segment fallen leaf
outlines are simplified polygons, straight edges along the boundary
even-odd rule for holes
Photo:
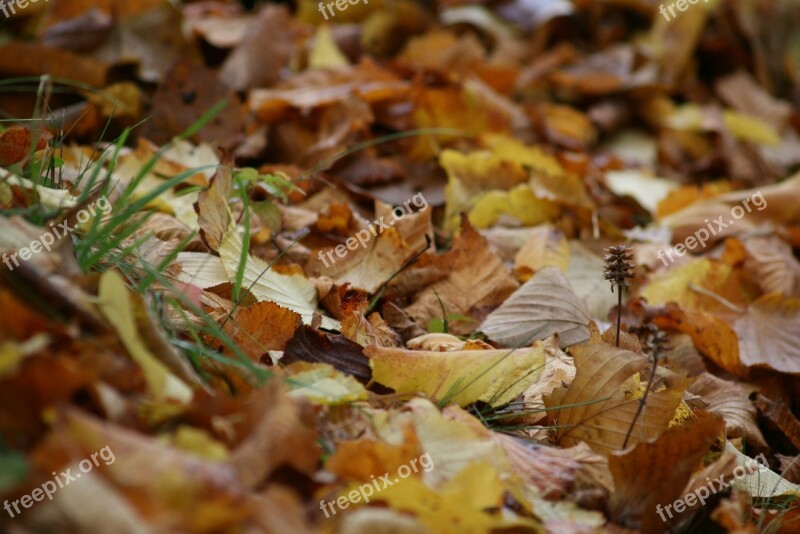
[[[735,322],[734,329],[739,338],[739,351],[741,363],[746,366],[766,367],[785,373],[800,374],[800,343],[800,299],[787,297],[776,292],[761,297],[751,305],[746,314]]]
[[[372,344],[384,347],[393,347],[400,345],[400,339],[397,333],[376,313],[371,314],[367,320],[361,313],[355,312],[342,321],[342,335],[355,342],[365,347]]]
[[[485,239],[464,220],[461,233],[454,243],[452,249],[446,256],[449,272],[446,278],[431,285],[418,293],[413,303],[405,309],[406,313],[413,318],[421,325],[426,325],[431,318],[441,318],[440,298],[448,315],[470,315],[479,308],[497,306],[517,288],[517,284],[510,272],[502,263],[499,257],[490,250]],[[471,330],[475,325],[462,326],[462,330]]]
[[[730,438],[746,438],[748,444],[753,446],[758,450],[764,450],[768,448],[767,444],[757,425],[755,408],[749,399],[749,395],[756,391],[758,387],[724,380],[708,373],[704,373],[698,377],[696,381],[690,385],[687,391],[701,397],[708,405],[705,410],[723,417],[725,421],[725,428],[726,436]]]
[[[146,346],[137,329],[133,299],[121,275],[113,271],[108,271],[101,277],[99,287],[99,306],[108,321],[113,325],[133,360],[141,366],[148,384],[148,388],[154,400],[161,403],[177,403],[177,405],[184,405],[190,402],[193,396],[191,388],[184,382],[175,376]]]
[[[385,348],[370,345],[363,352],[369,358],[375,380],[401,394],[423,393],[433,400],[453,402],[463,406],[479,400],[495,406],[506,404],[515,398],[533,382],[537,380],[545,361],[544,350],[540,347],[506,350],[467,350],[451,352],[427,351],[412,351],[396,348]]]
[[[491,313],[481,325],[479,329],[492,339],[506,346],[523,346],[537,339],[543,339],[557,333],[562,347],[585,341],[589,335],[588,323],[590,318],[582,303],[572,290],[566,278],[557,267],[545,267],[539,271],[513,294],[496,310]]]
[[[737,450],[730,442],[726,441],[724,450],[734,455],[738,464],[734,472],[735,477],[732,482],[733,487],[744,489],[753,497],[775,499],[782,497],[796,497],[800,491],[800,485],[791,483],[759,462]],[[740,469],[745,473],[743,476],[736,473]]]
[[[270,301],[300,314],[305,324],[310,324],[317,312],[317,300],[316,291],[312,283],[303,276],[298,274],[286,275],[278,273],[268,264],[259,258],[247,254],[242,281],[242,286],[255,296],[258,301]],[[219,252],[221,262],[227,276],[227,281],[233,282],[236,278],[242,254],[243,243],[236,229],[231,226],[220,244]],[[336,330],[340,327],[337,321],[322,315],[322,327]]]
[[[633,425],[640,403],[630,390],[630,378],[648,366],[642,355],[617,348],[601,340],[599,333],[593,325],[592,337],[586,342],[572,347],[570,352],[574,359],[576,370],[575,378],[568,387],[560,387],[544,398],[549,417],[557,423],[555,438],[560,445],[571,446],[584,441],[597,451],[608,452],[621,449],[630,430],[630,444],[655,439],[663,433],[674,416],[689,381],[678,379],[671,387],[658,391],[651,391],[644,407]]]
[[[282,351],[293,336],[302,323],[300,315],[269,301],[264,301],[236,309],[229,324],[236,326],[232,338],[242,350],[246,354],[256,361],[263,361],[268,351]]]
[[[629,451],[612,453],[609,457],[609,468],[614,478],[615,490],[609,502],[613,518],[630,528],[640,528],[645,532],[661,532],[667,529],[667,525],[657,514],[657,505],[663,507],[681,496],[681,491],[686,485],[692,472],[700,463],[712,444],[719,438],[723,428],[722,418],[709,414],[701,414],[696,421],[683,426],[671,428],[653,442],[641,442]]]
[[[317,403],[332,406],[350,403],[361,400],[366,400],[367,393],[363,386],[353,376],[347,376],[335,370],[333,366],[326,364],[311,364],[303,362],[291,364],[287,369],[289,376],[287,381],[290,388],[289,397],[303,397]]]
[[[328,363],[338,370],[355,377],[363,383],[367,383],[372,378],[372,373],[368,359],[363,355],[363,347],[343,336],[324,333],[303,325],[287,343],[281,362],[287,364],[302,361],[316,363]]]
[[[763,395],[759,394],[755,400],[755,404],[762,416],[768,419],[791,441],[795,448],[800,449],[800,422],[794,415],[781,399],[773,401]]]
[[[328,25],[320,25],[317,30],[311,50],[309,54],[309,68],[313,69],[324,68],[336,68],[349,65],[347,59],[338,48],[335,41],[332,36]]]

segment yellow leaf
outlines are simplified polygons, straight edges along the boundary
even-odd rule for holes
[[[463,406],[479,400],[498,406],[506,404],[515,398],[537,380],[545,361],[544,349],[540,346],[508,350],[469,350],[449,352],[419,351],[372,346],[365,349],[364,353],[370,360],[374,379],[401,394],[423,393],[436,401],[447,400]]]
[[[722,111],[722,117],[725,125],[735,137],[741,140],[762,144],[775,145],[780,144],[781,138],[774,128],[762,120],[756,117],[726,109]],[[680,130],[699,131],[705,131],[701,108],[694,104],[687,104],[675,108],[665,121],[665,126]]]
[[[132,359],[142,368],[149,391],[156,401],[175,401],[181,404],[188,404],[192,399],[193,393],[190,387],[170,372],[168,368],[149,351],[137,329],[130,292],[120,274],[114,271],[107,271],[101,276],[99,284],[99,306],[102,312],[118,333],[123,344],[128,351]]]
[[[350,65],[347,59],[338,47],[331,33],[329,25],[321,25],[317,30],[312,48],[309,54],[309,69],[328,68],[335,68]]]
[[[539,531],[543,531],[538,523],[526,518],[519,517],[493,510],[503,506],[504,486],[494,468],[489,464],[482,462],[473,462],[466,467],[452,480],[441,488],[438,492],[431,489],[417,478],[410,477],[399,481],[377,493],[373,499],[386,502],[390,508],[411,513],[432,532],[444,534],[454,532],[482,534],[496,529],[516,527],[526,527]]]
[[[656,305],[676,302],[686,311],[692,310],[714,312],[731,312],[734,307],[744,307],[753,297],[754,288],[750,288],[745,279],[742,270],[721,261],[703,258],[660,271],[654,275],[650,283],[641,291],[641,295],[651,304]],[[710,296],[708,291],[719,297]],[[730,305],[723,302],[728,301]]]
[[[361,400],[366,400],[367,396],[366,391],[361,383],[351,376],[343,374],[330,365],[321,363],[312,363],[298,362],[288,367],[289,376],[287,383],[290,389],[289,397],[304,397],[322,405],[334,405],[345,404]]]
[[[497,135],[486,135],[480,138],[487,148],[462,154],[453,150],[444,150],[440,156],[440,164],[448,175],[448,184],[445,189],[446,207],[446,223],[451,229],[458,226],[458,215],[463,212],[469,212],[471,222],[482,228],[494,224],[501,215],[510,215],[525,225],[534,225],[554,218],[560,211],[560,205],[566,205],[585,211],[591,208],[592,204],[584,189],[581,181],[576,175],[566,172],[556,159],[537,147],[529,147],[518,141]]]
[[[470,222],[479,229],[490,227],[504,214],[513,217],[525,226],[537,225],[552,219],[558,212],[557,208],[550,202],[538,199],[527,184],[523,184],[514,188],[507,192],[495,190],[490,191],[478,197],[469,213]]]
[[[15,374],[24,358],[24,356],[15,342],[5,341],[0,347],[0,379],[4,379]]]
[[[243,276],[243,287],[249,290],[259,302],[267,300],[299,313],[302,317],[304,324],[311,324],[314,315],[317,311],[317,296],[315,286],[301,274],[286,275],[278,273],[260,258],[248,255]],[[243,243],[235,227],[232,224],[220,243],[219,252],[221,261],[229,281],[233,282],[236,278],[242,251]],[[340,323],[326,316],[322,316],[322,327],[336,330],[340,329]],[[216,259],[212,256],[208,256],[210,263]]]
[[[729,110],[723,111],[723,119],[726,125],[733,135],[741,140],[748,141],[760,144],[775,145],[780,144],[781,140],[779,135],[772,126],[757,117]]]
[[[206,459],[218,461],[223,461],[229,458],[229,452],[226,446],[212,437],[206,430],[185,425],[181,425],[177,430],[170,438],[170,443],[178,449],[189,452]]]

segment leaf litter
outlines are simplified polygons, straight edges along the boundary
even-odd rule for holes
[[[2,525],[11,532],[370,532],[796,532],[800,523],[800,262],[800,69],[799,10],[792,0],[677,3],[679,17],[667,18],[653,2],[488,2],[384,0],[318,6],[310,0],[288,3],[79,1],[21,4],[0,30],[0,310],[0,492]],[[41,488],[106,446],[114,457],[42,500]],[[631,270],[612,292],[603,255],[621,243],[630,246]],[[722,490],[701,504],[691,502],[713,479]],[[102,197],[112,209],[90,209]]]

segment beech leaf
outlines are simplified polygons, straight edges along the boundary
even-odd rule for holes
[[[541,270],[515,292],[497,309],[488,316],[479,329],[493,340],[506,346],[522,346],[538,339],[543,339],[557,333],[562,347],[585,341],[590,336],[587,324],[590,320],[589,315],[580,299],[576,296],[563,273],[555,267],[548,267]]]

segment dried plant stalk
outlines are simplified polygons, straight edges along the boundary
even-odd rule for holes
[[[605,279],[611,281],[611,290],[614,291],[615,285],[618,289],[617,323],[616,336],[616,346],[619,347],[621,316],[622,294],[624,290],[629,288],[629,281],[635,277],[633,270],[635,266],[632,261],[633,259],[633,253],[630,247],[626,244],[610,247],[606,249],[604,273]]]

